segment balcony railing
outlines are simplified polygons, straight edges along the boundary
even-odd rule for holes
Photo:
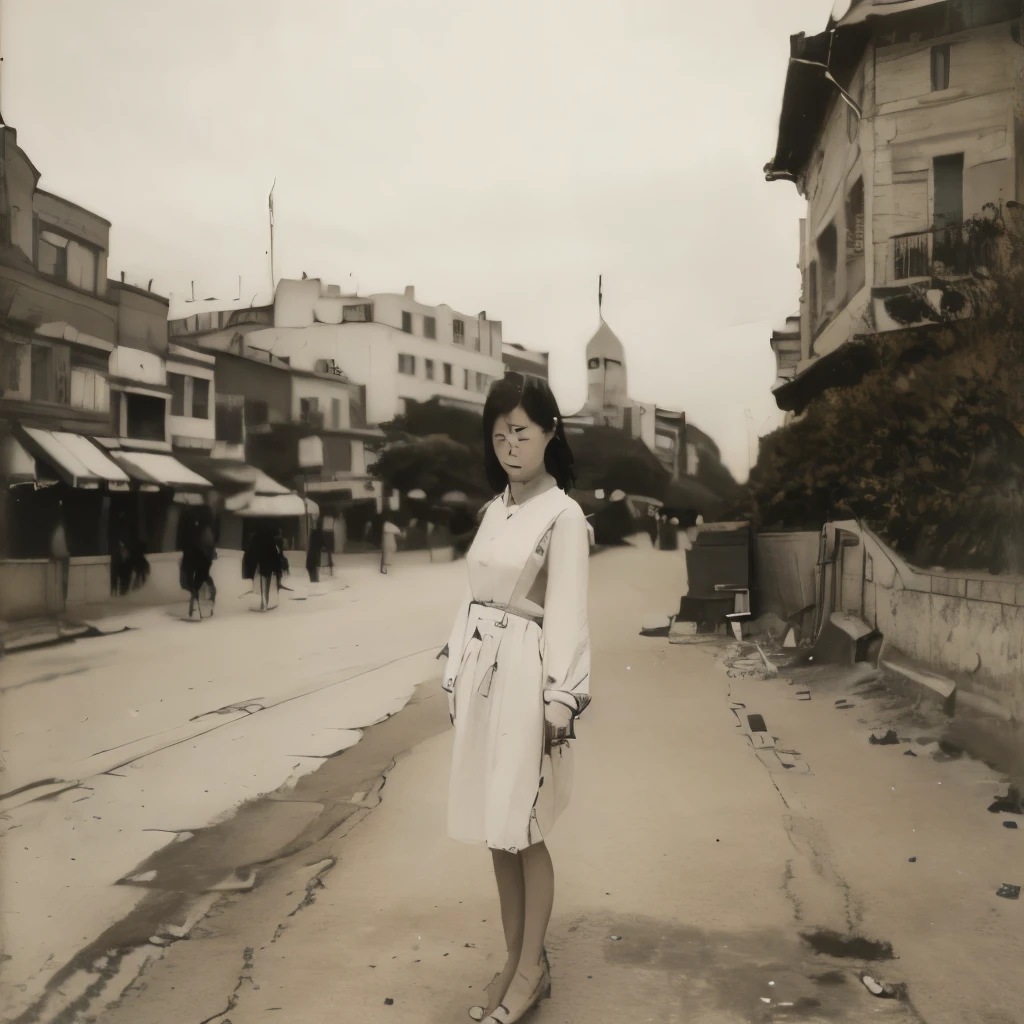
[[[939,277],[964,276],[981,267],[992,268],[996,255],[995,237],[991,234],[980,234],[965,223],[957,222],[927,231],[897,236],[892,239],[894,247],[894,276],[896,280],[934,276]]]
[[[921,232],[919,233],[897,236],[893,238],[894,250],[894,278],[898,280],[928,276],[930,265],[930,250],[931,232]]]

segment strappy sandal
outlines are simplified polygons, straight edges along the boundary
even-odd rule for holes
[[[550,973],[546,962],[543,958],[538,965],[540,972],[527,997],[515,1004],[502,1003],[486,1020],[486,1024],[511,1024],[521,1020],[545,998],[551,998],[551,982]],[[531,984],[529,977],[520,971],[513,980],[510,990],[521,977],[527,985]]]
[[[473,1021],[483,1021],[487,1014],[486,1007],[477,1005],[470,1008],[469,1015]],[[543,963],[549,982],[546,994],[546,997],[550,997],[550,963],[547,949],[544,947],[542,951]],[[498,972],[489,984],[484,988],[485,993],[489,993],[500,978],[502,972]],[[491,1000],[488,994],[488,1005],[490,1005]]]
[[[501,977],[502,972],[498,971],[494,976],[490,983],[484,988],[484,992],[487,997],[487,1001],[486,1005],[475,1005],[470,1008],[468,1012],[471,1019],[475,1021],[483,1021],[487,1014],[487,1007],[491,1005],[492,999],[490,993]]]

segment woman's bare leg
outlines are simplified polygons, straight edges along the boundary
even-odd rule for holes
[[[520,963],[524,970],[531,971],[542,961],[546,934],[552,912],[554,896],[554,873],[552,861],[545,843],[541,842],[524,848],[521,854],[525,893],[525,910],[523,939]]]
[[[523,864],[520,855],[492,849],[492,857],[499,898],[508,958],[500,979],[492,993],[492,1006],[486,1007],[489,1011],[494,1009],[507,990],[518,969],[523,941],[526,909]]]

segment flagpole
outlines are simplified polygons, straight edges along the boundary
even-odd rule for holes
[[[270,248],[271,295],[271,301],[273,301],[276,287],[276,280],[274,260],[274,216],[273,193],[276,186],[276,178],[275,178],[268,198],[269,214]]]

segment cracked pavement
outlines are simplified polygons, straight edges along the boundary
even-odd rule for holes
[[[895,1024],[1013,1024],[1023,1003],[1021,902],[997,897],[997,887],[1020,877],[1020,831],[1001,827],[1013,812],[988,810],[1007,784],[997,771],[941,747],[941,723],[879,686],[864,669],[749,671],[758,651],[727,642],[680,645],[638,635],[643,618],[673,607],[685,582],[679,556],[642,549],[606,550],[592,561],[595,700],[579,728],[574,800],[550,841],[558,882],[549,942],[554,989],[536,1021],[819,1022],[891,1021]],[[210,893],[169,945],[146,943],[145,933],[158,911],[106,938],[128,965],[75,1019],[100,1019],[106,1024],[268,1024],[273,1021],[389,1020],[419,1024],[461,1019],[503,959],[501,927],[487,852],[448,841],[444,831],[451,737],[446,704],[435,680],[424,683],[400,712],[365,730],[360,742],[227,819],[207,850],[202,832],[164,846],[136,869],[157,872],[146,891],[170,921],[175,890],[151,886],[160,876],[173,885],[211,865],[236,868],[239,889]],[[870,744],[891,727],[899,744]],[[259,689],[249,683],[235,698],[244,701]]]

